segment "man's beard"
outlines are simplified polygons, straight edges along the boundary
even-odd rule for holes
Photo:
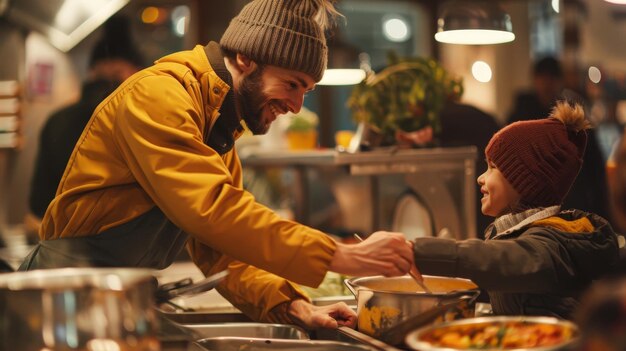
[[[263,67],[259,65],[256,69],[247,76],[242,79],[235,95],[237,104],[239,111],[249,130],[255,135],[261,135],[267,133],[270,123],[264,123],[262,115],[262,107],[269,99],[263,92],[262,75]]]

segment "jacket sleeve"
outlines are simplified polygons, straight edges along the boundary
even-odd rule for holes
[[[191,256],[202,272],[207,276],[228,268],[229,272],[228,276],[218,285],[217,289],[226,299],[252,319],[261,322],[294,324],[283,308],[278,307],[284,303],[298,299],[309,300],[305,293],[294,284],[280,277],[215,252],[192,237],[187,244]]]
[[[422,273],[426,274],[466,278],[471,280],[481,287],[489,291],[512,292],[561,292],[569,288],[573,289],[577,286],[576,269],[564,246],[559,242],[546,236],[536,235],[524,235],[516,239],[483,241],[478,239],[472,239],[460,241],[437,238],[418,238],[414,244],[415,263]]]
[[[217,287],[218,291],[234,305],[252,319],[256,321],[272,323],[289,324],[295,323],[287,314],[284,303],[299,299],[309,300],[305,293],[294,284],[273,274],[243,263],[236,261],[228,265],[231,277]]]
[[[203,142],[204,114],[200,112],[190,95],[177,80],[169,77],[150,76],[143,78],[134,85],[132,93],[127,94],[117,117],[113,131],[117,146],[135,179],[171,221],[200,242],[228,256],[303,285],[316,286],[322,281],[330,264],[336,245],[330,237],[315,229],[281,218],[268,208],[256,202],[253,196],[238,185],[222,157]]]

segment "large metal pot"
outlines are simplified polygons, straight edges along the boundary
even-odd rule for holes
[[[157,326],[157,318],[153,309],[155,282],[151,270],[128,268],[109,269],[105,268],[66,268],[58,269],[0,274],[0,350],[19,350],[23,351],[38,350],[159,350],[159,343],[156,338]]]
[[[368,335],[379,338],[387,331],[401,322],[443,303],[447,303],[465,296],[472,296],[463,303],[454,304],[454,308],[442,314],[438,321],[446,321],[461,318],[473,317],[474,311],[474,300],[479,294],[477,286],[469,280],[464,279],[433,276],[424,276],[424,282],[433,293],[425,293],[410,276],[394,277],[375,276],[347,279],[345,283],[354,295],[357,301],[358,330]]]

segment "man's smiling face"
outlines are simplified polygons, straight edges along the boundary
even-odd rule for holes
[[[289,112],[298,113],[302,107],[304,96],[307,92],[313,90],[316,82],[307,74],[270,65],[257,65],[255,69],[243,77],[235,93],[237,103],[242,117],[254,135],[265,134],[277,116]]]

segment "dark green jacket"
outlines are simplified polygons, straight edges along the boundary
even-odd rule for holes
[[[570,229],[564,231],[562,226],[553,226],[544,219],[507,234],[491,237],[492,225],[486,229],[487,240],[472,239],[460,241],[436,238],[420,238],[415,241],[414,250],[416,264],[423,274],[468,278],[488,292],[494,313],[498,315],[546,315],[569,319],[578,305],[580,294],[596,279],[611,268],[619,259],[617,236],[607,221],[596,215],[576,210],[569,210],[547,220],[575,223],[582,218],[587,218],[593,227],[592,232],[577,232]]]

